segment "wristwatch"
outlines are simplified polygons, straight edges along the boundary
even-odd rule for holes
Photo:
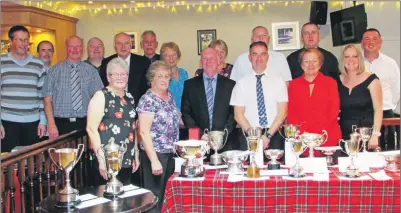
[[[266,133],[266,137],[269,139],[270,139],[274,136],[269,133]]]
[[[381,136],[381,132],[379,131],[374,131],[373,130],[372,135],[377,135],[375,136],[380,137]]]

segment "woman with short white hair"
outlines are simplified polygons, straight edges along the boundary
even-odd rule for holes
[[[100,176],[95,176],[95,185],[105,184],[109,177],[106,171],[106,166],[104,160],[104,154],[100,147],[112,141],[119,145],[127,144],[127,150],[123,156],[122,167],[117,177],[125,185],[130,184],[131,174],[137,170],[139,166],[139,155],[137,142],[135,142],[135,132],[136,126],[135,122],[136,114],[134,107],[135,105],[134,100],[130,93],[125,91],[128,81],[129,69],[126,61],[120,58],[114,58],[107,64],[107,79],[110,85],[95,93],[88,106],[87,121],[87,130],[90,140],[91,146],[97,158],[99,172]]]

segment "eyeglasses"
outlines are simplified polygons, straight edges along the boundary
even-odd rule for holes
[[[22,38],[15,38],[12,40],[16,40],[22,43],[29,43],[29,38],[24,39]]]
[[[165,76],[161,75],[158,75],[154,77],[159,80],[170,80],[171,76],[169,75],[163,75]]]
[[[117,79],[118,77],[125,78],[129,75],[126,73],[110,73],[109,76],[114,79]]]

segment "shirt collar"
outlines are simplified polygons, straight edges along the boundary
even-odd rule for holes
[[[205,73],[204,71],[203,73],[203,77],[204,81],[208,81],[206,80],[210,78],[210,77],[208,77]],[[217,73],[211,77],[212,78],[216,80],[218,75],[218,73]]]
[[[372,61],[373,62],[379,59],[382,59],[383,57],[382,53],[381,52],[380,50],[379,52],[379,56],[375,59]],[[371,63],[372,62],[369,62],[364,55],[364,51],[362,51],[362,55],[364,59],[364,61]]]
[[[307,81],[305,78],[305,74],[303,74],[301,79],[302,79],[305,84],[314,84],[319,83],[321,78],[322,78],[323,74],[319,71],[317,75],[312,82]]]
[[[69,59],[66,59],[66,61],[69,66],[73,66],[74,65],[79,66],[81,62],[82,61],[80,61],[76,63],[71,62]]]
[[[255,76],[258,75],[264,74],[266,77],[268,73],[267,70],[267,66],[266,68],[263,72],[263,73],[258,74],[257,72],[252,69],[253,73]]]

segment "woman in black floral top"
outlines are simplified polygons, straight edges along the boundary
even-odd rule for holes
[[[218,39],[211,42],[208,47],[210,47],[216,50],[218,54],[219,59],[219,63],[220,62],[218,66],[219,74],[228,78],[230,78],[231,72],[233,68],[233,65],[225,62],[225,60],[228,54],[228,47],[226,43],[222,40]],[[201,68],[197,70],[196,69],[195,76],[197,76],[202,75],[203,71],[203,69]]]
[[[123,59],[115,58],[108,63],[107,68],[107,78],[110,85],[95,93],[89,104],[88,111],[88,116],[87,129],[91,144],[98,161],[99,174],[104,178],[96,181],[95,185],[104,184],[108,178],[106,171],[106,167],[103,159],[104,155],[100,147],[112,141],[118,145],[127,144],[127,149],[123,157],[122,166],[117,178],[125,185],[130,183],[131,174],[137,170],[139,166],[138,144],[135,141],[135,132],[136,126],[135,121],[136,113],[134,107],[134,100],[130,93],[124,91],[128,81],[128,65]]]

